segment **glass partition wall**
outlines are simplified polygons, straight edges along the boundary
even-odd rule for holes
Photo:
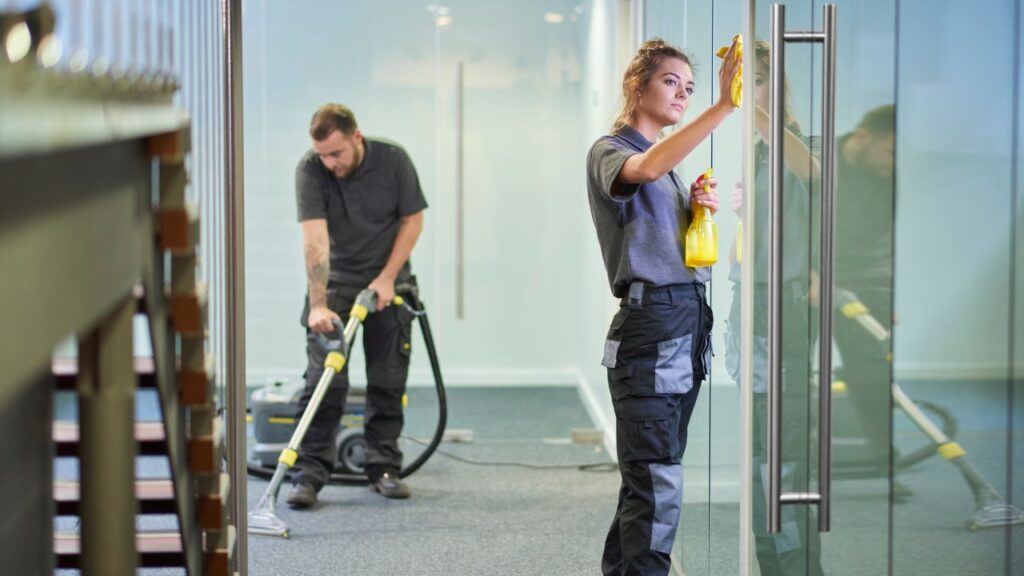
[[[744,241],[740,288],[741,364],[752,408],[750,426],[751,464],[749,478],[752,541],[748,572],[761,575],[884,574],[888,565],[891,458],[891,380],[893,192],[896,12],[891,2],[797,1],[751,3],[751,23],[744,56],[750,81],[747,185],[743,187]],[[872,122],[871,139],[859,129]]]
[[[751,2],[753,38],[766,41],[768,128],[765,135],[756,110],[750,130],[754,179],[767,156],[770,185],[743,192],[750,261],[744,298],[753,327],[741,358],[750,363],[753,463],[750,486],[754,540],[748,567],[750,574],[1010,574],[1020,570],[1020,480],[1013,465],[1019,457],[1019,258],[1020,2],[995,2],[978,11],[966,2],[837,2]],[[1004,89],[993,93],[976,90],[988,74],[1008,78]],[[937,42],[933,39],[966,33],[980,42]],[[834,30],[834,61],[829,62],[828,35]],[[834,74],[834,103],[828,92],[828,74]],[[834,28],[823,14],[834,5]],[[757,102],[759,67],[753,70]],[[774,58],[784,44],[784,62]],[[778,62],[785,73],[772,75]],[[772,259],[773,239],[780,249]]]
[[[1021,352],[1021,235],[1020,116],[1022,111],[1020,37],[1021,2],[1010,0],[987,2],[983,10],[968,2],[933,3],[916,0],[899,2],[896,217],[894,379],[951,438],[957,448],[908,467],[903,465],[927,441],[905,412],[897,411],[893,419],[894,495],[892,514],[892,574],[1017,574],[1024,565],[1024,527],[1006,527],[1006,510],[1001,503],[1022,505],[1020,356]],[[935,41],[951,34],[968,34],[971,42]],[[1002,79],[994,91],[977,89],[995,75]]]
[[[719,262],[713,266],[708,297],[714,316],[712,367],[691,418],[683,467],[684,485],[682,515],[674,549],[676,565],[686,575],[735,574],[739,572],[740,561],[735,552],[739,546],[740,477],[743,427],[739,425],[740,401],[738,374],[738,326],[730,311],[740,303],[735,288],[739,272],[734,250],[741,229],[738,211],[731,208],[730,196],[743,186],[742,109],[728,119],[675,169],[684,182],[691,182],[709,168],[715,170],[722,207],[714,217],[717,226]],[[697,87],[681,125],[692,119],[718,99],[718,71],[721,61],[713,56],[719,47],[728,46],[735,34],[741,33],[744,20],[742,3],[646,1],[644,7],[643,39],[660,37],[682,48],[691,58]]]

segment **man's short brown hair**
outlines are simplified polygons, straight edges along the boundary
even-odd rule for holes
[[[894,133],[895,127],[895,106],[890,104],[878,107],[868,112],[858,124],[857,129],[862,129],[875,136],[887,136]]]
[[[329,103],[320,107],[313,115],[310,126],[310,134],[314,140],[319,141],[325,140],[333,131],[338,130],[347,137],[351,137],[358,127],[354,114],[348,107],[340,104]]]

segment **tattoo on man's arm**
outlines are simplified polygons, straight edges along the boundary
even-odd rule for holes
[[[326,287],[329,275],[329,263],[325,255],[318,251],[313,247],[306,247],[307,276],[308,278],[310,307],[326,306]]]

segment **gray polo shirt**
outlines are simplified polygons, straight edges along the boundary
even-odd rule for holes
[[[627,293],[629,284],[637,280],[656,286],[702,282],[710,280],[710,267],[690,268],[685,266],[684,239],[691,217],[688,186],[672,171],[653,183],[627,185],[616,181],[626,159],[650,148],[653,144],[631,127],[625,126],[612,134],[601,137],[590,149],[587,161],[587,180],[589,203],[613,295],[621,298]]]
[[[413,164],[407,153],[397,144],[377,138],[364,138],[365,154],[361,165],[347,178],[338,178],[324,166],[314,149],[302,156],[296,171],[296,192],[299,221],[326,218],[330,240],[330,278],[332,282],[363,289],[380,273],[389,258],[399,228],[400,218],[422,211],[427,205]],[[412,266],[407,262],[400,275],[409,275]]]

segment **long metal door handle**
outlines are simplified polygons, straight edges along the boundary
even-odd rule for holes
[[[836,40],[836,5],[823,5],[823,88],[822,152],[821,175],[822,179],[821,224],[819,299],[820,328],[819,333],[819,455],[818,476],[820,499],[818,517],[819,531],[826,532],[830,531],[831,508],[831,440],[832,377],[831,366],[833,279],[833,243],[835,168],[835,106]]]
[[[770,117],[769,138],[770,142],[769,181],[769,274],[768,297],[769,377],[767,395],[768,405],[766,454],[768,467],[768,491],[767,528],[770,533],[778,533],[781,529],[781,475],[782,359],[781,285],[782,275],[782,193],[784,177],[783,153],[784,79],[784,55],[785,5],[772,4],[770,31],[769,101]]]
[[[835,169],[835,144],[834,109],[835,103],[836,9],[834,5],[823,5],[823,32],[803,31],[785,33],[785,5],[772,4],[770,29],[771,65],[769,71],[770,95],[769,107],[771,112],[769,132],[770,148],[769,177],[770,250],[769,255],[769,372],[767,434],[768,494],[767,529],[771,534],[781,531],[781,507],[785,504],[817,504],[819,508],[819,531],[829,531],[831,510],[831,332],[833,213]],[[782,443],[782,277],[784,150],[785,127],[783,123],[785,111],[784,91],[785,47],[786,42],[803,43],[823,43],[823,81],[822,176],[820,279],[820,335],[819,360],[820,388],[818,493],[783,493],[781,485]]]
[[[456,319],[465,319],[465,278],[464,209],[464,62],[458,61],[456,69],[455,119],[455,175],[456,221],[455,240],[456,248],[456,284],[455,288],[456,298]]]

